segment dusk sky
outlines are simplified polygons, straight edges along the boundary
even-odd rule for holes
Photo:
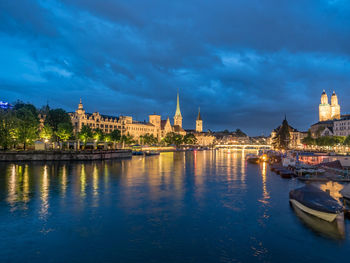
[[[239,128],[251,135],[269,134],[273,128],[279,125],[286,114],[291,125],[300,130],[307,130],[310,125],[318,120],[318,106],[323,88],[330,95],[334,89],[338,95],[342,113],[350,112],[350,1],[279,0],[233,1],[178,0],[174,1],[134,0],[123,1],[73,0],[54,1],[14,0],[0,0],[0,100],[13,102],[18,99],[40,107],[48,102],[53,107],[61,107],[69,111],[76,110],[80,96],[87,111],[113,115],[130,115],[141,121],[147,119],[148,114],[157,113],[172,119],[176,105],[176,93],[179,88],[184,128],[189,129],[194,128],[198,110],[200,106],[205,129],[218,130]]]

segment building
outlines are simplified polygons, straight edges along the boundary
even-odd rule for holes
[[[283,122],[286,122],[286,125],[288,125],[289,135],[290,135],[289,142],[289,148],[297,148],[302,146],[302,139],[306,137],[307,137],[307,132],[301,132],[289,125],[287,119],[285,118]],[[274,137],[275,138],[281,128],[283,124],[280,125],[271,132],[271,139],[272,141]]]
[[[350,134],[350,115],[343,115],[341,119],[335,120],[334,119],[333,126],[333,134],[336,136],[349,136]]]
[[[331,104],[328,103],[328,97],[324,89],[323,92],[321,96],[321,102],[319,106],[319,121],[321,122],[330,120],[339,119],[340,117],[340,106],[338,103],[338,99],[336,94],[333,90],[333,93],[331,97]]]
[[[203,123],[200,112],[200,110],[199,108],[198,115],[196,121],[196,132],[202,132],[203,130]]]
[[[160,115],[154,114],[149,115],[149,121],[140,122],[135,120],[130,116],[121,116],[117,117],[115,116],[103,115],[97,112],[91,113],[87,113],[84,109],[81,98],[78,107],[78,109],[74,112],[69,113],[73,124],[74,132],[78,133],[84,125],[88,126],[93,129],[100,128],[104,133],[109,133],[116,129],[120,130],[122,135],[130,134],[135,140],[139,140],[141,136],[148,134],[152,135],[159,140],[165,137],[167,133],[174,132],[182,135],[186,135],[186,131],[182,127],[182,117],[180,107],[179,94],[177,94],[177,104],[174,119],[174,125],[170,124],[170,119],[162,120]]]
[[[333,125],[334,121],[332,120],[328,120],[326,121],[321,121],[316,123],[312,125],[311,125],[310,129],[311,135],[313,138],[316,138],[322,135],[322,134],[325,129],[332,130],[333,130]]]

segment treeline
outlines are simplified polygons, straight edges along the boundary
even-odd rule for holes
[[[159,143],[158,139],[151,134],[146,134],[142,136],[137,140],[129,134],[122,135],[120,130],[115,130],[109,133],[105,133],[99,128],[93,129],[88,126],[83,126],[81,130],[78,134],[74,134],[71,119],[68,113],[62,109],[51,109],[47,106],[40,109],[31,104],[21,102],[17,102],[12,109],[0,109],[0,145],[3,150],[23,148],[25,150],[37,140],[41,140],[47,143],[58,142],[65,142],[69,140],[80,140],[86,146],[88,142],[106,142],[121,143],[125,145],[131,145],[137,143],[144,145],[174,145],[179,146],[184,144],[189,145],[193,145],[197,143],[196,137],[192,134],[181,135],[176,133],[168,133]]]
[[[330,147],[339,145],[346,146],[350,146],[350,136],[344,137],[346,136],[322,136],[315,138],[312,137],[310,132],[309,132],[307,137],[305,137],[302,141],[303,144],[311,146],[330,146]]]
[[[13,148],[23,147],[24,150],[30,145],[32,145],[34,141],[39,139],[57,141],[65,141],[73,137],[73,129],[70,117],[66,111],[62,109],[51,109],[47,106],[40,109],[37,109],[34,105],[21,102],[17,102],[12,109],[2,109],[0,112],[0,147],[5,150]],[[40,123],[41,119],[40,117],[44,117],[44,123]]]

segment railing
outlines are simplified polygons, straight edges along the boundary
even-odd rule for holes
[[[215,148],[238,148],[242,149],[249,148],[259,149],[263,148],[270,149],[273,147],[270,145],[261,145],[245,144],[222,144],[220,145],[215,145]]]

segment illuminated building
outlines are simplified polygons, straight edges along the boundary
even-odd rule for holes
[[[328,103],[328,97],[325,91],[326,90],[324,90],[321,96],[321,102],[319,106],[319,121],[321,122],[340,118],[340,106],[338,103],[338,99],[336,94],[333,90],[333,93],[331,97],[331,104]]]
[[[202,132],[203,130],[203,122],[200,114],[200,110],[199,108],[198,115],[196,121],[196,132]]]
[[[165,120],[161,120],[161,116],[156,114],[149,115],[149,121],[142,122],[133,120],[132,116],[121,116],[117,117],[113,116],[103,115],[97,112],[92,113],[87,113],[84,108],[81,99],[77,111],[69,113],[73,124],[74,132],[78,133],[84,125],[88,126],[93,129],[100,128],[104,133],[109,133],[117,129],[121,131],[122,135],[130,134],[136,141],[142,136],[147,134],[152,135],[159,140],[166,136],[167,133],[174,132],[182,135],[186,135],[186,131],[182,127],[182,117],[180,109],[179,94],[177,94],[177,104],[174,119],[174,125],[171,125],[169,117]]]

